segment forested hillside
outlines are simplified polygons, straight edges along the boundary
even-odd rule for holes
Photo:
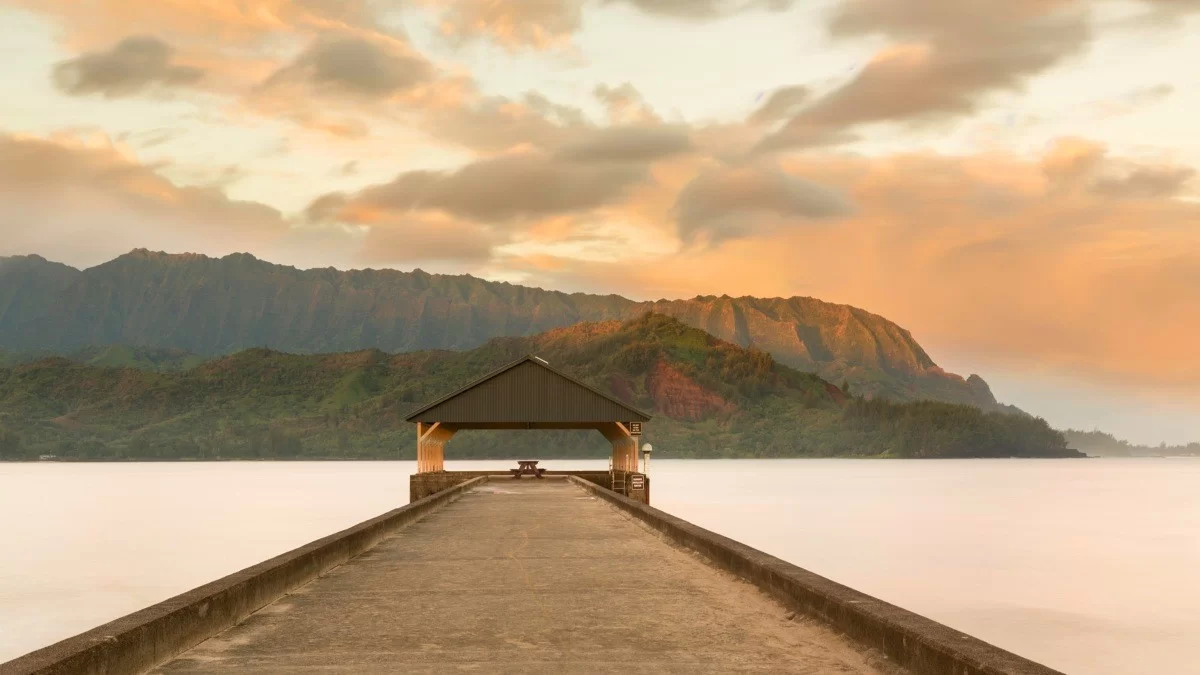
[[[1186,445],[1168,445],[1164,443],[1156,446],[1138,445],[1119,439],[1108,433],[1100,431],[1084,431],[1069,429],[1062,433],[1071,446],[1093,456],[1122,457],[1200,456],[1200,442],[1193,442]]]
[[[1073,456],[1062,436],[1037,418],[981,411],[972,406],[925,402],[903,404],[847,396],[842,387],[781,364],[765,352],[742,348],[658,313],[623,322],[584,323],[523,338],[499,338],[467,352],[425,351],[392,355],[376,350],[334,354],[301,355],[254,348],[183,370],[159,371],[129,367],[100,367],[56,357],[0,369],[0,457],[14,459],[53,453],[61,458],[213,459],[218,458],[389,458],[414,456],[414,428],[403,421],[408,411],[505,363],[534,352],[558,368],[654,415],[645,435],[668,457],[887,456],[898,457]],[[448,457],[605,456],[608,444],[595,432],[464,432],[448,447]]]

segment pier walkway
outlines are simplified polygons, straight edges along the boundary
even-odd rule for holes
[[[162,673],[431,672],[470,670],[489,672],[670,672],[881,673],[869,651],[816,622],[799,618],[751,585],[714,568],[698,556],[670,544],[628,516],[570,482],[552,479],[536,481],[491,481],[469,491],[459,499],[395,533],[374,548],[257,611],[241,623],[201,643],[153,671]]]

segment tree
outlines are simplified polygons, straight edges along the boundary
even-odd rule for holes
[[[21,445],[22,447],[22,438],[17,432],[0,427],[0,459],[13,459],[22,456]]]

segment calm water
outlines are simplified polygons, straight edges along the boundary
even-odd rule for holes
[[[846,584],[1070,673],[1200,673],[1200,460],[1181,459],[858,461],[826,460],[652,461],[654,505]],[[412,462],[314,463],[0,464],[0,662],[174,595],[405,503]],[[550,468],[606,467],[604,462],[550,461]],[[510,462],[451,462],[449,468],[509,467]]]

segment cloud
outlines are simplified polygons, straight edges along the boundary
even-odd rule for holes
[[[174,50],[164,42],[152,37],[136,36],[126,38],[107,51],[89,52],[54,66],[53,77],[56,86],[65,93],[77,96],[98,93],[110,99],[139,93],[153,86],[174,87],[194,84],[204,76],[201,69],[171,63]]]
[[[1196,171],[1190,167],[1176,166],[1154,166],[1150,167],[1135,167],[1117,176],[1100,176],[1090,187],[1095,193],[1119,198],[1144,199],[1153,199],[1173,197],[1181,193],[1184,187],[1195,175]]]
[[[1129,105],[1139,107],[1159,102],[1171,96],[1175,91],[1175,86],[1168,84],[1161,84],[1151,86],[1143,87],[1133,90],[1123,97],[1124,101]]]
[[[785,11],[797,5],[795,0],[416,0],[436,12],[440,33],[457,44],[484,39],[510,51],[557,48],[568,44],[571,37],[581,29],[585,12],[591,6],[619,4],[635,8],[649,15],[678,19],[701,20],[716,19],[750,11]]]
[[[594,96],[605,106],[609,122],[613,124],[642,123],[655,122],[659,121],[659,117],[645,102],[639,91],[630,82],[626,82],[614,87],[603,84],[597,85],[593,92]]]
[[[1061,137],[1054,141],[1040,160],[1041,169],[1057,183],[1073,182],[1082,175],[1089,174],[1104,160],[1107,150],[1103,144],[1086,139],[1075,137]]]
[[[1162,163],[1152,164],[1111,157],[1103,144],[1074,137],[1056,139],[1040,162],[1055,189],[1062,191],[1084,191],[1097,196],[1122,199],[1162,199],[1180,196],[1197,173],[1192,167]]]
[[[1066,374],[1080,381],[1200,393],[1200,353],[1192,346],[1200,325],[1200,204],[1167,195],[1168,190],[1133,190],[1137,198],[1104,193],[1095,182],[1103,175],[1134,175],[1161,165],[1113,155],[1104,145],[1082,139],[1063,139],[1034,159],[1001,153],[961,156],[916,153],[879,157],[814,152],[780,159],[777,169],[798,181],[820,184],[853,200],[853,211],[812,227],[779,226],[795,220],[770,211],[753,221],[737,215],[721,222],[775,225],[738,231],[710,246],[686,247],[667,255],[647,256],[633,269],[620,261],[511,260],[510,265],[527,273],[527,283],[573,291],[619,292],[645,299],[703,294],[806,295],[868,308],[911,329],[922,344],[981,362],[1019,364],[1024,371]],[[709,189],[694,192],[715,203],[710,210],[735,214],[762,204],[790,204],[783,189],[730,189],[731,205]],[[745,183],[769,182],[745,177]]]
[[[436,249],[438,259],[478,263],[487,259],[483,252],[514,243],[562,244],[582,252],[608,236],[604,223],[612,217],[623,223],[638,220],[639,190],[653,190],[655,183],[646,165],[637,160],[623,161],[619,158],[567,158],[528,148],[478,160],[453,171],[406,171],[388,182],[370,186],[353,193],[331,192],[312,201],[303,214],[309,224],[361,228],[369,232],[365,247],[378,246],[392,256],[404,242],[411,241],[416,248]]]
[[[303,52],[291,63],[277,70],[263,85],[268,88],[287,82],[303,82],[319,92],[331,91],[371,98],[382,98],[401,91],[408,90],[432,80],[434,76],[434,67],[420,55],[402,53],[381,44],[353,37],[334,37],[320,39]]]
[[[613,95],[613,104],[622,110],[610,118],[611,126],[598,125],[587,117],[580,108],[557,103],[536,92],[528,92],[517,98],[477,95],[473,86],[466,87],[462,100],[443,106],[435,106],[425,109],[421,126],[435,138],[481,153],[492,153],[533,148],[553,155],[563,160],[586,161],[652,162],[693,151],[692,129],[683,125],[665,124],[640,103],[640,98],[632,87],[624,86],[617,91],[601,87],[605,95]]]
[[[711,19],[749,11],[785,11],[790,9],[796,4],[796,0],[602,0],[607,4],[628,4],[649,14],[669,17],[689,19]]]
[[[994,2],[990,0],[964,0],[956,3],[939,0],[842,0],[831,16],[827,30],[837,39],[858,39],[880,36],[890,41],[846,84],[813,101],[762,142],[761,149],[770,150],[835,142],[849,130],[868,123],[928,121],[965,115],[975,112],[990,93],[1021,88],[1029,78],[1083,51],[1092,37],[1085,6],[1071,0],[1030,0],[1026,2]]]
[[[106,50],[114,43],[128,36],[131,25],[178,50],[178,59],[188,66],[204,70],[205,76],[193,86],[231,98],[242,98],[287,64],[279,56],[293,45],[344,39],[364,41],[382,47],[388,54],[414,55],[403,33],[384,20],[387,15],[407,5],[400,0],[213,0],[204,2],[123,0],[5,0],[54,20],[62,47],[73,52]],[[275,108],[258,106],[256,99],[250,108],[268,116],[289,117]],[[357,82],[361,87],[384,86],[386,73],[383,80]],[[228,117],[236,117],[240,110],[229,109]],[[303,116],[317,120],[323,116],[309,113]]]
[[[90,0],[84,4],[77,0],[6,0],[32,11],[56,17],[64,32],[65,42],[76,47],[91,48],[109,44],[127,35],[131,26],[136,26],[170,42],[192,46],[205,45],[218,51],[227,49],[242,53],[246,47],[261,47],[283,35],[315,35],[326,31],[383,39],[400,37],[380,21],[385,14],[400,9],[407,3],[401,0],[220,0],[197,2],[186,0],[161,0],[154,2],[139,0]]]
[[[684,242],[691,243],[702,237],[712,243],[761,233],[765,224],[832,218],[849,214],[851,205],[840,194],[819,184],[790,174],[773,165],[760,165],[723,168],[702,173],[690,182],[680,193],[673,209],[679,228],[679,235]]]
[[[579,0],[449,0],[417,0],[427,6],[439,8],[439,28],[441,33],[459,43],[483,37],[511,51],[527,47],[544,49],[561,45],[582,26],[583,1]]]
[[[161,176],[156,168],[140,164],[127,152],[104,137],[85,142],[74,138],[50,139],[0,134],[0,193],[7,195],[0,203],[0,248],[4,254],[51,250],[69,261],[93,263],[138,247],[225,253],[265,245],[287,232],[288,224],[278,211],[258,203],[233,200],[217,187],[181,187]]]
[[[1191,14],[1200,12],[1200,0],[1135,0],[1148,9],[1149,15],[1144,17],[1157,22],[1172,22]]]
[[[369,230],[357,259],[365,264],[402,265],[418,261],[429,261],[483,263],[492,257],[494,248],[506,240],[503,236],[488,228],[467,222],[412,218],[402,222],[388,223],[374,226]]]
[[[651,162],[694,150],[688,128],[680,126],[627,126],[602,128],[585,135],[579,140],[566,143],[556,153],[557,158],[571,162]]]
[[[1138,87],[1119,96],[1100,99],[1085,104],[1084,110],[1096,119],[1108,119],[1134,113],[1163,101],[1175,94],[1175,86],[1167,84]]]
[[[542,218],[591,210],[619,201],[631,186],[646,177],[643,168],[620,165],[564,162],[539,152],[508,154],[475,162],[453,172],[407,171],[390,182],[369,187],[350,197],[335,194],[322,196],[309,206],[308,215],[311,220],[335,220],[364,225],[394,218],[398,213],[440,212],[460,218],[491,224],[532,221]]]
[[[240,102],[243,108],[258,116],[288,120],[303,128],[339,138],[352,140],[383,134],[414,137],[425,131],[437,137],[438,126],[455,119],[477,94],[474,82],[462,75],[443,71],[405,41],[395,38],[361,37],[337,31],[312,39],[306,48],[262,78]]]
[[[809,88],[801,86],[788,86],[773,91],[762,106],[753,112],[748,118],[748,122],[754,125],[769,124],[792,117],[802,104],[806,103],[812,98],[812,93]]]
[[[454,104],[427,109],[421,123],[422,127],[435,138],[483,153],[501,152],[524,146],[529,146],[545,150],[551,150],[562,146],[580,133],[592,130],[595,126],[586,120],[578,108],[550,104],[542,97],[536,96],[518,100],[502,96],[477,96]]]

